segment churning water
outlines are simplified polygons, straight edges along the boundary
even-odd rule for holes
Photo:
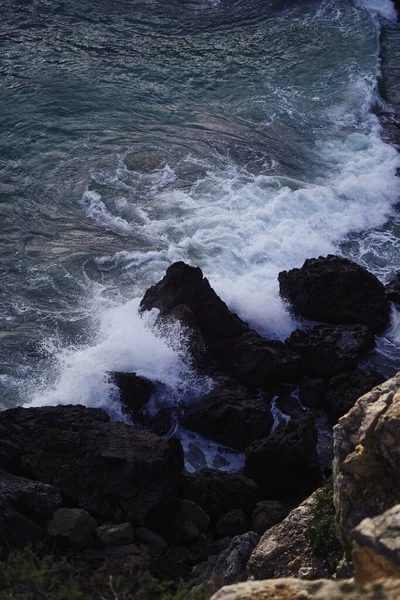
[[[107,407],[112,414],[120,414],[115,392],[106,375],[109,370],[131,370],[164,383],[174,401],[189,401],[209,384],[194,373],[185,352],[185,339],[177,329],[169,342],[155,336],[152,329],[155,314],[138,317],[138,303],[146,288],[158,280],[171,262],[181,259],[200,267],[226,303],[263,334],[284,339],[296,325],[278,295],[277,275],[280,270],[302,265],[303,259],[338,251],[350,256],[387,281],[399,268],[400,225],[394,208],[399,199],[399,153],[382,140],[376,110],[384,105],[378,94],[380,21],[396,19],[390,0],[162,0],[0,0],[0,240],[0,299],[1,405],[73,403]],[[398,313],[394,309],[392,329],[380,340],[376,360],[387,375],[400,365]]]

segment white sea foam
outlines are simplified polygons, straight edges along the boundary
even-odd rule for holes
[[[396,21],[397,17],[397,12],[393,2],[390,0],[355,0],[356,4],[365,8],[369,11],[378,15],[390,21]]]

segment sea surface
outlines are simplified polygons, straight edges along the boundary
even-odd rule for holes
[[[106,373],[113,370],[131,370],[163,383],[166,402],[191,402],[210,384],[193,372],[186,352],[184,335],[177,329],[169,341],[158,338],[152,328],[156,315],[138,316],[138,305],[147,287],[155,283],[173,261],[180,260],[199,266],[228,306],[264,335],[282,340],[302,322],[294,320],[278,294],[277,276],[280,270],[301,266],[304,259],[335,252],[351,257],[387,283],[400,268],[399,153],[384,138],[378,115],[391,113],[400,100],[397,62],[390,62],[392,50],[386,35],[385,90],[381,78],[381,29],[396,34],[396,13],[390,0],[0,0],[0,407],[76,403],[104,407],[117,419],[120,414],[118,396]],[[387,376],[400,368],[400,313],[393,307],[392,325],[379,341],[371,362]]]

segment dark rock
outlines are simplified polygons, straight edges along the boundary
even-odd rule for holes
[[[120,398],[124,413],[128,415],[134,420],[137,412],[147,404],[155,390],[155,384],[151,380],[138,376],[134,373],[118,372],[114,372],[109,375],[118,388],[120,393]]]
[[[140,549],[137,545],[133,544],[125,544],[117,546],[107,546],[103,551],[106,556],[115,557],[123,557],[133,555],[141,555],[142,553]]]
[[[322,257],[306,260],[302,268],[279,273],[280,294],[292,304],[294,311],[309,319],[336,324],[345,323],[363,323],[367,325],[376,333],[380,333],[386,329],[389,323],[389,304],[385,296],[385,291],[384,287],[375,276],[357,264],[347,259],[329,254],[326,258]]]
[[[48,532],[50,537],[66,542],[73,547],[78,549],[84,547],[92,542],[97,523],[95,519],[85,510],[77,508],[60,508],[55,512],[53,517],[48,526]]]
[[[187,499],[195,501],[209,516],[213,522],[217,521],[221,516],[233,509],[240,508],[250,515],[258,499],[258,487],[255,482],[241,475],[222,472],[206,468],[198,471],[193,474],[186,473],[184,476],[181,497]]]
[[[243,510],[239,509],[234,509],[221,517],[217,522],[215,526],[215,536],[218,538],[224,538],[242,534],[249,530],[249,520]]]
[[[214,541],[211,547],[211,551],[213,555],[217,555],[228,548],[231,542],[232,538],[230,537],[225,537]]]
[[[190,552],[185,547],[176,547],[168,550],[162,557],[152,560],[150,564],[149,571],[151,575],[161,581],[172,581],[176,582],[185,581],[189,581],[193,579],[192,569],[191,565],[193,558]]]
[[[246,566],[252,552],[258,543],[260,538],[255,532],[249,532],[233,538],[228,548],[221,553],[213,570],[211,579],[219,583],[219,585],[229,585],[246,579]]]
[[[359,357],[375,347],[375,337],[371,330],[365,325],[343,325],[339,326],[323,325],[318,325],[306,330],[297,330],[293,332],[286,342],[289,347],[302,356],[304,362],[306,373],[313,377],[328,378],[341,372],[355,367]]]
[[[225,377],[220,377],[216,382],[215,387],[199,401],[189,406],[186,410],[180,423],[188,429],[196,431],[206,437],[229,447],[242,451],[255,440],[265,437],[269,434],[273,421],[270,408],[267,403],[260,398],[250,396],[246,389],[235,381]]]
[[[296,380],[302,371],[302,363],[300,358],[288,350],[281,342],[264,339],[237,316],[229,310],[227,306],[216,294],[199,268],[190,267],[181,261],[169,267],[164,278],[158,283],[147,291],[141,303],[141,310],[161,309],[161,317],[168,318],[176,307],[184,305],[188,307],[193,315],[198,329],[206,346],[207,351],[214,356],[220,369],[249,387],[254,388],[264,387],[272,382]]]
[[[318,486],[321,481],[321,475],[316,448],[317,442],[317,433],[312,415],[308,414],[296,421],[292,420],[287,423],[281,423],[273,433],[266,439],[257,441],[247,449],[246,454],[245,474],[256,481],[264,498],[282,500],[304,497]]]
[[[183,515],[188,518],[192,520],[196,525],[200,531],[204,533],[208,531],[210,522],[210,518],[199,505],[194,502],[190,500],[179,500],[178,503]]]
[[[324,407],[328,415],[330,422],[334,424],[353,407],[358,398],[362,396],[384,381],[384,378],[378,373],[359,369],[346,372],[338,375],[329,380],[326,393],[324,397]]]
[[[59,491],[52,486],[10,474],[4,470],[0,470],[0,544],[2,553],[6,553],[15,548],[22,548],[28,545],[33,545],[42,538],[45,532],[45,527],[55,511],[61,506],[62,500]]]
[[[183,453],[179,442],[160,438],[154,434],[138,426],[131,426],[121,422],[110,423],[108,415],[103,410],[86,408],[78,405],[36,408],[18,408],[0,412],[0,466],[5,465],[15,473],[28,475],[59,488],[62,496],[72,500],[93,514],[111,519],[118,508],[139,524],[143,522],[150,508],[175,498],[183,466]]]
[[[271,500],[273,501],[262,501],[257,504],[252,516],[251,529],[253,531],[260,535],[262,535],[273,526],[279,523],[287,516],[290,511],[290,507],[281,502]]]
[[[208,559],[211,549],[211,543],[209,539],[206,534],[201,534],[195,541],[190,543],[186,544],[187,549],[191,552],[193,565],[195,565]]]
[[[177,545],[196,540],[200,535],[200,531],[193,519],[188,516],[188,512],[185,508],[179,501],[175,501],[163,505],[154,509],[150,512],[147,520],[147,524],[166,540],[169,545]]]
[[[95,533],[100,543],[105,546],[118,546],[131,543],[133,540],[133,529],[131,523],[128,522],[115,525],[103,525],[97,528]]]
[[[385,286],[385,291],[387,299],[397,304],[400,304],[400,272],[396,277],[395,279]]]
[[[160,536],[154,532],[146,528],[138,528],[135,532],[135,538],[145,546],[152,557],[160,557],[167,548],[167,544],[165,540]]]
[[[325,382],[321,379],[309,378],[305,378],[300,386],[299,391],[299,398],[302,405],[312,408],[321,407],[323,398],[325,391]]]

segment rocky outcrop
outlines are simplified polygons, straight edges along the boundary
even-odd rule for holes
[[[352,531],[351,536],[353,543],[353,560],[357,580],[360,584],[395,577],[400,578],[400,503],[391,509],[372,519],[365,519]]]
[[[301,268],[279,273],[280,294],[290,302],[295,312],[309,319],[333,324],[356,323],[363,323],[367,325],[376,333],[380,333],[388,327],[390,310],[384,287],[375,276],[359,265],[344,258],[332,255],[306,260]]]
[[[319,465],[316,447],[318,438],[312,415],[308,414],[297,420],[291,420],[287,423],[281,423],[269,437],[255,442],[246,450],[245,467],[245,475],[257,483],[264,498],[279,500],[284,500],[304,497],[316,489],[321,482],[321,471]]]
[[[112,518],[119,508],[134,522],[142,523],[151,508],[176,497],[183,466],[183,454],[179,442],[166,440],[138,426],[133,427],[121,422],[110,422],[108,415],[103,410],[86,408],[78,405],[36,408],[19,408],[0,412],[0,465],[16,474],[22,474],[52,485],[59,489],[62,496],[95,516]]]
[[[269,404],[260,397],[250,395],[245,388],[233,380],[225,377],[219,377],[214,388],[197,402],[186,408],[180,422],[184,427],[198,432],[208,438],[242,452],[254,441],[269,435],[273,421]]]
[[[326,325],[318,325],[305,330],[297,330],[293,332],[286,342],[287,346],[302,357],[306,374],[311,377],[327,379],[344,371],[354,368],[357,364],[359,357],[373,349],[375,345],[375,336],[369,327],[365,325],[342,325],[338,326]]]
[[[324,561],[316,558],[313,553],[308,536],[308,530],[314,518],[314,511],[317,501],[316,492],[295,509],[291,511],[283,521],[267,530],[251,556],[247,566],[248,572],[251,578],[256,579],[287,577],[298,577],[300,569],[308,569],[312,579],[329,576],[329,571]]]
[[[354,405],[357,400],[362,396],[384,381],[384,378],[379,374],[375,372],[359,369],[355,369],[337,375],[329,380],[323,400],[323,406],[327,413],[330,421],[333,424],[337,423],[338,419],[347,413]]]
[[[308,581],[291,578],[262,581],[252,581],[224,587],[214,595],[210,600],[397,600],[400,596],[400,579],[390,579],[378,583],[362,586],[355,583],[351,580],[337,581],[328,580]]]
[[[400,497],[400,453],[399,444],[400,418],[400,373],[392,379],[377,387],[359,399],[351,410],[341,419],[334,429],[334,496],[337,519],[343,542],[349,549],[351,545],[351,531],[366,518],[373,518],[397,504]]]
[[[0,551],[7,553],[10,549],[18,547],[22,548],[28,544],[34,544],[42,538],[45,532],[45,527],[55,511],[62,505],[62,499],[58,490],[50,485],[13,475],[0,468]]]
[[[197,503],[209,516],[211,521],[215,522],[223,515],[234,509],[242,509],[247,514],[251,514],[258,500],[259,491],[256,483],[243,475],[228,473],[211,469],[205,468],[191,474],[185,473],[181,493],[181,498],[191,500]]]
[[[209,353],[216,359],[219,369],[250,388],[255,389],[267,386],[273,382],[296,380],[302,374],[302,362],[299,356],[287,349],[283,343],[263,338],[236,315],[229,310],[227,306],[217,295],[199,268],[190,267],[181,261],[169,267],[163,279],[148,290],[141,302],[141,310],[159,309],[161,317],[170,318],[171,312],[184,305],[193,314],[196,326],[202,337]]]
[[[110,373],[110,379],[115,383],[119,390],[120,394],[120,399],[122,406],[123,412],[133,419],[134,419],[139,411],[147,404],[155,390],[155,383],[148,379],[137,375],[135,373],[117,372]]]

